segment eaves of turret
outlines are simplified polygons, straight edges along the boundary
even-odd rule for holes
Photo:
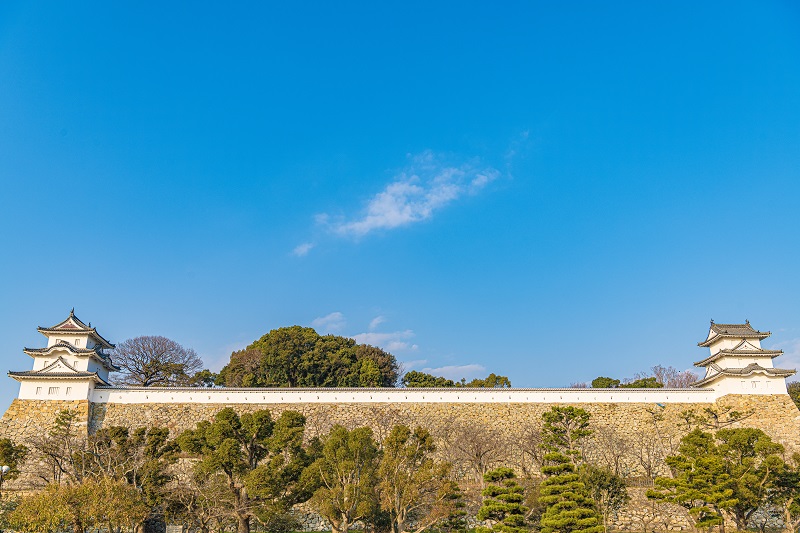
[[[773,377],[787,377],[795,374],[797,370],[790,369],[765,368],[753,363],[743,368],[728,368],[724,369],[712,363],[712,367],[717,373],[690,384],[691,387],[698,387],[714,381],[718,378],[725,376],[740,376],[744,377],[749,376],[755,373],[761,373]]]
[[[46,348],[23,348],[24,353],[32,357],[51,355],[55,350],[65,350],[76,356],[87,356],[93,358],[110,371],[118,371],[121,369],[115,366],[111,361],[110,357],[100,352],[97,348],[87,349],[78,348],[69,343],[61,342]]]
[[[783,354],[783,350],[721,350],[703,360],[694,363],[694,366],[703,367],[717,360],[722,357],[768,357],[772,359]]]

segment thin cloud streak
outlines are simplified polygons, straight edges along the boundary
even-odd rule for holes
[[[310,242],[306,242],[299,245],[295,247],[292,251],[292,255],[299,257],[303,257],[307,255],[315,246],[315,244]]]
[[[368,329],[371,331],[377,328],[378,326],[386,321],[386,318],[381,315],[374,318],[373,318],[371,322],[369,324]]]
[[[325,333],[332,332],[339,332],[346,324],[346,319],[342,312],[333,312],[329,314],[321,317],[315,318],[312,322],[312,327]]]
[[[391,352],[398,351],[413,350],[417,350],[418,346],[409,342],[408,339],[414,338],[415,333],[411,330],[391,332],[380,333],[378,332],[365,332],[352,336],[359,344],[367,344],[377,346]]]
[[[379,230],[389,230],[428,220],[437,211],[466,195],[475,195],[500,176],[500,172],[490,167],[480,167],[474,162],[465,162],[455,165],[449,165],[443,162],[441,157],[429,151],[410,157],[410,164],[394,176],[393,180],[380,192],[374,195],[367,203],[361,215],[353,219],[337,219],[325,213],[316,216],[317,223],[327,227],[331,233],[344,237],[360,238]]]

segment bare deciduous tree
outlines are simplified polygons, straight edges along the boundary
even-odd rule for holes
[[[465,475],[469,472],[474,478],[475,482],[483,486],[484,482],[483,475],[494,467],[500,465],[506,457],[508,448],[507,444],[498,431],[484,425],[456,420],[452,420],[447,424],[439,428],[438,435],[446,459],[456,467],[458,473]]]
[[[662,439],[654,431],[647,429],[642,429],[633,433],[632,440],[632,454],[635,459],[638,466],[638,470],[648,479],[652,481],[658,476],[664,474],[665,465],[664,460],[666,452],[662,443]]]
[[[532,478],[538,475],[543,464],[545,451],[542,446],[541,425],[530,421],[520,428],[520,436],[512,442],[512,449],[515,455],[514,464],[518,464],[521,470],[523,478]]]
[[[400,424],[402,420],[402,416],[400,411],[390,406],[374,406],[364,415],[363,424],[371,428],[379,447],[382,448],[386,439],[396,425]]]
[[[117,346],[112,353],[114,363],[121,368],[121,375],[117,381],[122,384],[132,386],[177,386],[188,385],[192,375],[202,369],[202,361],[193,349],[185,348],[175,341],[162,336],[142,336],[127,340]]]
[[[630,440],[623,434],[613,427],[605,426],[596,428],[584,447],[584,454],[587,462],[605,469],[620,477],[626,477],[636,469],[631,456],[632,446]]]
[[[657,382],[661,383],[666,388],[687,388],[692,383],[698,380],[698,375],[690,371],[679,371],[675,368],[671,366],[665,367],[661,365],[657,365],[651,368],[653,374]]]

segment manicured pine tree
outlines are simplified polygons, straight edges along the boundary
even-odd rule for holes
[[[483,521],[489,519],[495,522],[491,528],[478,528],[479,532],[484,533],[488,532],[519,533],[527,531],[524,516],[527,509],[522,503],[524,499],[524,488],[515,481],[515,472],[509,468],[499,468],[484,474],[484,479],[489,485],[481,492],[485,498],[477,515],[478,520]]]
[[[547,452],[544,458],[547,463],[541,470],[548,477],[541,483],[539,502],[547,506],[540,521],[540,533],[601,533],[604,529],[594,501],[588,496],[588,492],[577,471],[574,463],[578,457],[580,440],[589,435],[588,424],[589,415],[585,410],[571,407],[554,407],[543,415],[544,423],[543,446]]]

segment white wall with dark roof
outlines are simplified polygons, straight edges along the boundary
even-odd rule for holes
[[[713,403],[719,395],[717,391],[710,389],[501,389],[390,389],[217,389],[195,388],[116,388],[96,387],[91,394],[91,401],[97,403],[153,404],[158,403],[198,403],[221,404],[229,403],[264,404],[320,403],[551,403]]]

